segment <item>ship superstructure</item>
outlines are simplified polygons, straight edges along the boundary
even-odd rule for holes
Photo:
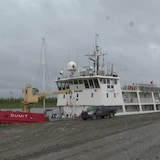
[[[123,99],[125,108],[125,112],[130,113],[138,112],[142,113],[155,112],[160,110],[160,87],[158,87],[151,82],[150,84],[139,84],[133,85],[135,84],[123,86],[122,91]]]
[[[83,110],[84,110],[89,106],[98,105],[102,105],[111,107],[115,107],[117,110],[117,114],[129,114],[142,113],[155,112],[160,109],[160,88],[155,86],[153,83],[149,84],[138,84],[134,85],[134,84],[121,87],[120,80],[118,74],[114,73],[112,68],[110,72],[105,72],[100,66],[100,58],[103,54],[99,51],[99,47],[96,39],[96,45],[94,53],[92,55],[88,55],[89,59],[93,62],[93,66],[88,67],[85,71],[78,71],[77,66],[75,62],[71,61],[67,64],[67,68],[69,75],[65,77],[63,72],[60,71],[61,77],[56,80],[56,85],[57,83],[58,90],[63,90],[70,89],[71,91],[70,93],[58,95],[57,102],[57,106],[62,106],[63,114],[66,116],[79,116]]]

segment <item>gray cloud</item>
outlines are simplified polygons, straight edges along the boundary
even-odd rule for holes
[[[122,84],[135,82],[136,83],[149,83],[152,79],[156,84],[160,85],[159,81],[160,77],[158,70],[160,66],[159,60],[160,56],[160,49],[159,45],[160,39],[160,24],[159,20],[160,10],[159,11],[160,2],[156,0],[133,0],[116,0],[118,1],[108,0],[55,0],[0,0],[0,71],[1,75],[0,82],[0,97],[9,96],[11,90],[14,96],[21,96],[21,90],[24,85],[28,83],[31,83],[40,87],[42,77],[41,76],[40,61],[42,37],[46,37],[46,43],[48,70],[50,74],[50,80],[54,89],[56,89],[54,81],[58,76],[60,70],[66,70],[66,65],[69,60],[73,60],[77,62],[80,67],[88,65],[88,61],[84,55],[93,52],[95,33],[99,33],[99,43],[103,51],[108,53],[106,61],[114,62],[114,68],[120,75]]]

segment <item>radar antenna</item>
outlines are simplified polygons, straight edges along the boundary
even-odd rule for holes
[[[103,68],[104,66],[104,55],[108,54],[106,53],[107,54],[102,54],[100,51],[98,44],[98,36],[100,35],[96,34],[95,39],[95,50],[93,54],[91,55],[87,55],[85,56],[89,56],[89,60],[93,61],[93,67],[94,71],[93,69],[95,75],[99,75],[100,73],[100,61],[99,63],[100,59],[100,56],[103,56]]]

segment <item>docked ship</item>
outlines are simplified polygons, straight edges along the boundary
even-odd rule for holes
[[[32,88],[30,85],[26,85],[28,86],[24,89],[22,105],[23,105],[22,111],[14,111],[0,110],[0,124],[7,124],[24,123],[28,123],[43,122],[47,122],[48,120],[48,119],[44,113],[32,113],[30,110],[30,108],[33,106],[31,105],[38,102],[39,95],[36,94],[38,94],[38,90],[36,88]]]
[[[117,110],[117,115],[137,114],[157,112],[160,110],[160,87],[158,87],[152,83],[146,84],[134,84],[122,86],[121,87],[120,78],[117,73],[114,72],[112,66],[110,71],[105,72],[103,67],[101,67],[100,62],[100,58],[104,56],[100,51],[99,47],[97,44],[97,37],[96,42],[95,50],[92,55],[88,55],[89,60],[92,61],[93,65],[88,67],[84,70],[80,72],[77,68],[77,64],[73,61],[70,61],[67,65],[67,70],[68,74],[65,75],[62,70],[60,73],[61,76],[55,81],[57,85],[59,91],[65,90],[70,88],[71,92],[64,94],[59,94],[57,98],[57,106],[61,107],[62,112],[63,116],[76,117],[80,116],[81,112],[89,107],[89,106],[102,105],[109,107],[115,107]]]
[[[8,124],[23,123],[30,123],[43,122],[47,122],[48,120],[46,116],[44,115],[46,114],[40,113],[35,113],[20,111],[0,111],[0,124]]]
[[[44,113],[32,113],[31,111],[31,107],[33,107],[33,104],[39,103],[37,102],[41,99],[43,99],[44,101],[45,97],[50,96],[62,94],[67,94],[71,92],[71,90],[70,89],[57,91],[47,92],[38,92],[40,91],[36,88],[32,88],[32,85],[28,84],[24,89],[23,87],[23,92],[22,111],[5,111],[0,110],[0,124],[5,123],[9,124],[20,123],[30,123],[41,122],[45,122],[49,121],[49,116],[46,109],[44,109]]]

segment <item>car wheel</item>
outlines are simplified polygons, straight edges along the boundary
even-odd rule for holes
[[[83,120],[87,120],[87,118],[83,118]]]
[[[93,115],[92,119],[95,120],[97,119],[96,115]]]
[[[110,118],[114,117],[114,113],[112,111],[109,115],[109,119]]]

